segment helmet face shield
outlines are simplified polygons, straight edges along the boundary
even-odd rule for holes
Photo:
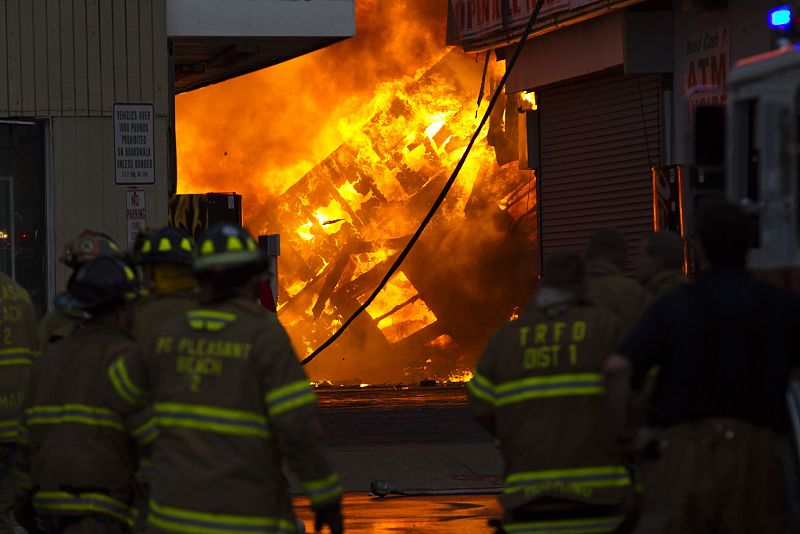
[[[266,255],[247,230],[225,223],[213,226],[199,238],[199,249],[193,265],[195,272],[209,272],[230,270],[250,265],[267,267]]]

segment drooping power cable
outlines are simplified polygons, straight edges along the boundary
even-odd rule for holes
[[[507,65],[504,73],[497,87],[479,124],[458,163],[425,217],[402,251],[372,293],[336,331],[328,339],[301,362],[303,366],[310,362],[339,338],[342,334],[359,315],[365,311],[396,272],[416,243],[444,201],[458,176],[474,144],[477,140],[488,119],[529,36],[537,19],[544,0],[537,0],[531,16]]]

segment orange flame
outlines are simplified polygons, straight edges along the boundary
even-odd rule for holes
[[[367,298],[407,240],[464,151],[489,99],[476,106],[483,62],[443,46],[447,0],[361,0],[356,4],[358,33],[356,38],[271,68],[176,98],[179,193],[233,190],[243,194],[244,219],[253,232],[282,234],[279,276],[279,315],[300,353],[307,354],[322,343]],[[452,322],[445,297],[436,294],[442,284],[459,282],[470,299],[483,296],[466,280],[447,278],[437,285],[426,277],[446,268],[470,270],[475,255],[452,254],[445,263],[421,270],[416,250],[371,305],[332,352],[331,366],[309,368],[316,382],[332,379],[357,385],[387,379],[388,367],[379,360],[392,357],[402,366],[432,373],[424,360],[432,358],[434,367],[443,354],[462,362],[435,376],[450,376],[449,380],[467,380],[466,346],[479,347],[481,338],[451,336],[445,331]],[[460,173],[458,181],[427,234],[440,235],[450,249],[462,247],[461,232],[481,233],[468,241],[481,248],[507,238],[509,231],[479,217],[526,213],[530,203],[514,204],[527,180],[511,166],[500,170],[485,130]]]

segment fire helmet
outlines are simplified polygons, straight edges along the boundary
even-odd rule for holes
[[[135,258],[138,263],[171,263],[192,266],[195,252],[195,245],[191,236],[183,230],[169,226],[153,230],[144,235],[138,244],[138,248],[135,253]]]
[[[267,262],[266,255],[246,229],[227,223],[220,223],[212,227],[199,237],[198,244],[198,252],[194,262],[194,271],[199,272],[209,272],[229,270],[250,265],[266,268]]]
[[[113,239],[105,233],[92,231],[87,229],[82,232],[78,237],[69,241],[66,245],[61,260],[65,265],[75,270],[82,265],[100,256],[107,255],[119,254],[119,248]]]
[[[96,258],[80,266],[70,279],[68,284],[67,291],[57,296],[55,302],[57,307],[64,309],[91,310],[116,301],[134,301],[140,294],[140,285],[135,269],[121,258],[113,256],[105,255]]]

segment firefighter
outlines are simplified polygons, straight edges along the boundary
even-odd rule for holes
[[[113,359],[136,348],[129,330],[134,318],[132,303],[138,296],[139,284],[133,267],[115,256],[100,256],[79,268],[68,284],[68,291],[57,296],[56,305],[63,309],[80,310],[88,318],[72,335],[48,346],[32,371],[26,395],[23,417],[20,423],[19,452],[16,464],[19,475],[19,490],[15,510],[16,519],[30,532],[36,531],[38,523],[49,533],[114,533],[127,531],[133,523],[133,476],[136,465],[135,443],[129,436],[125,420],[104,406],[107,370]]]
[[[626,243],[624,237],[614,229],[604,229],[596,232],[590,237],[585,254],[587,262],[587,288],[586,297],[588,301],[617,315],[621,320],[626,331],[634,325],[651,301],[651,297],[641,284],[625,276],[624,271],[627,259]]]
[[[709,266],[693,284],[686,284],[657,300],[607,363],[605,370],[620,439],[631,440],[632,434],[626,413],[631,385],[640,386],[651,369],[660,367],[650,409],[653,437],[643,451],[644,512],[637,532],[653,534],[724,532],[730,534],[765,532],[787,533],[781,461],[781,436],[787,429],[785,394],[788,378],[800,368],[800,354],[797,350],[797,333],[800,328],[800,296],[755,280],[744,268],[750,230],[747,217],[734,205],[718,202],[707,206],[697,222],[698,254]]]
[[[192,271],[192,264],[194,257],[195,245],[191,236],[182,230],[167,226],[147,233],[143,238],[136,254],[136,260],[144,273],[143,278],[148,280],[148,297],[138,302],[134,333],[139,340],[150,334],[157,326],[162,324],[173,316],[186,312],[195,307],[197,303],[197,280]]]
[[[684,241],[677,233],[666,231],[660,231],[643,238],[640,243],[638,255],[635,260],[636,278],[653,296],[658,297],[678,286],[685,284],[687,281],[682,272],[684,261]]]
[[[316,412],[316,401],[285,332],[275,317],[256,302],[259,287],[266,274],[266,256],[247,231],[229,224],[214,225],[200,240],[194,267],[202,287],[203,307],[186,313],[159,327],[137,353],[123,354],[108,371],[115,395],[110,401],[120,413],[128,413],[150,402],[154,407],[159,432],[153,446],[153,472],[147,528],[162,532],[228,532],[241,530],[281,533],[297,532],[291,497],[280,470],[284,459],[298,476],[315,512],[317,531],[327,524],[333,533],[343,533],[340,482],[328,461]]]
[[[16,453],[16,445],[18,437],[17,427],[21,412],[25,389],[31,364],[37,353],[35,312],[28,292],[4,273],[0,273],[0,305],[2,309],[2,325],[0,343],[0,428],[0,534],[11,534],[13,530],[11,518],[11,511],[14,500],[17,479],[16,472],[12,467]]]
[[[116,254],[120,253],[118,246],[107,234],[86,229],[74,239],[69,241],[66,246],[61,261],[74,272],[82,265],[101,255]],[[38,343],[43,350],[48,344],[69,336],[80,326],[84,318],[83,314],[80,310],[64,309],[55,306],[43,317],[38,330]]]
[[[476,420],[498,439],[505,464],[505,481],[501,503],[504,509],[503,528],[508,533],[527,532],[546,533],[569,532],[613,533],[627,527],[626,517],[632,506],[632,482],[604,408],[603,365],[622,335],[622,325],[618,318],[606,310],[584,304],[585,266],[578,254],[558,251],[547,259],[541,286],[525,312],[519,319],[503,325],[491,338],[468,388],[469,405]]]

